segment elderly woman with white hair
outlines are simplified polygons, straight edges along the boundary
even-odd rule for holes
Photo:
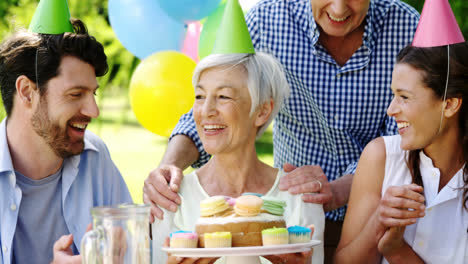
[[[313,239],[323,240],[324,216],[322,205],[302,202],[301,195],[294,195],[278,190],[279,179],[286,174],[283,170],[271,167],[259,160],[255,147],[255,140],[261,136],[273,119],[289,94],[289,88],[280,64],[270,55],[260,52],[254,54],[213,54],[200,61],[195,70],[193,78],[196,99],[193,108],[193,113],[198,133],[205,149],[213,157],[203,167],[185,176],[180,188],[181,204],[177,212],[164,211],[164,220],[157,220],[153,225],[153,263],[211,263],[207,260],[184,259],[167,256],[161,249],[166,238],[172,232],[179,230],[195,230],[195,224],[200,215],[200,201],[212,196],[221,195],[237,197],[246,192],[258,193],[279,198],[287,202],[284,215],[287,224],[306,226],[313,223],[315,227]],[[283,263],[287,262],[306,263],[312,258],[314,263],[323,263],[323,247],[316,247],[312,255],[290,254],[286,256],[267,256],[274,263]],[[216,263],[223,262],[220,258]],[[263,258],[262,262],[269,262]]]

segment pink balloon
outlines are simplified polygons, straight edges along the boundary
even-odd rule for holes
[[[200,35],[202,26],[200,22],[198,21],[194,21],[196,22],[192,22],[187,25],[187,30],[185,38],[183,43],[182,52],[183,53],[188,56],[194,60],[198,63],[199,60],[198,55],[198,48]]]

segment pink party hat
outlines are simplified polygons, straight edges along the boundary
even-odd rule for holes
[[[416,30],[412,45],[418,47],[431,47],[448,45],[463,42],[465,41],[461,31],[458,25],[448,0],[426,0],[422,11],[419,23]]]

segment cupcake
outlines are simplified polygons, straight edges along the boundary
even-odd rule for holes
[[[289,242],[290,244],[301,243],[306,243],[310,241],[311,237],[311,229],[306,227],[298,226],[292,226],[287,228],[287,229],[289,233]]]
[[[170,234],[170,247],[173,248],[197,248],[198,242],[198,237],[197,233],[192,232],[188,231],[177,231]]]
[[[204,242],[205,248],[218,248],[231,247],[232,245],[232,236],[230,232],[216,232],[212,233],[205,233],[204,236]]]
[[[262,231],[262,241],[264,246],[273,245],[277,245],[288,244],[289,238],[288,234],[288,230],[285,228],[274,228],[276,227],[272,228],[266,229]]]

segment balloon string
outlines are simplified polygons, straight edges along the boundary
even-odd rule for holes
[[[440,124],[438,134],[440,133],[442,126],[444,110],[446,101],[446,97],[448,86],[449,77],[450,65],[450,55],[449,57],[450,51],[449,50],[450,45],[447,45],[447,72],[445,89],[443,99],[442,109],[441,113]]]
[[[35,60],[35,69],[36,81],[36,85],[39,90],[38,72],[38,56],[39,48],[36,49]]]

